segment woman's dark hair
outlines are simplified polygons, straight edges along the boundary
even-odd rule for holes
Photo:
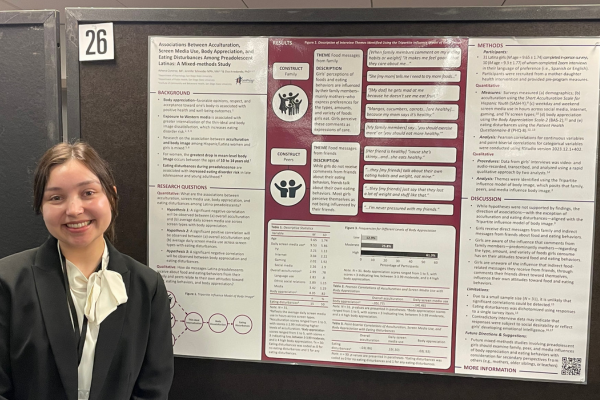
[[[108,163],[88,144],[84,142],[78,141],[71,144],[67,143],[60,143],[47,150],[41,158],[35,171],[34,180],[34,199],[33,208],[38,216],[41,212],[44,193],[50,174],[52,167],[63,164],[71,160],[76,160],[82,163],[93,173],[97,176],[108,199],[112,213],[111,223],[103,234],[110,242],[114,242],[116,237],[115,228],[115,220],[118,214],[118,195],[114,188],[116,186],[114,177]]]

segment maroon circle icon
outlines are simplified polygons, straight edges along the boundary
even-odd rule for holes
[[[246,315],[238,315],[233,321],[233,327],[235,331],[239,334],[245,335],[251,331],[253,326],[252,320]]]
[[[175,296],[172,292],[168,291],[167,292],[170,304],[170,306],[171,310],[174,306],[176,302],[176,300]]]
[[[220,333],[224,332],[227,328],[228,324],[227,318],[222,314],[218,313],[214,313],[209,319],[208,323],[209,327],[212,331],[216,333]]]
[[[187,329],[193,332],[195,332],[199,331],[202,327],[204,323],[202,316],[198,313],[194,312],[187,314],[185,318],[184,323]]]

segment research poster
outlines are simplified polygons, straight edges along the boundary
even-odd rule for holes
[[[148,150],[149,264],[164,277],[169,293],[175,354],[218,358],[581,383],[586,382],[591,290],[598,122],[599,64],[598,38],[393,38],[149,37]]]

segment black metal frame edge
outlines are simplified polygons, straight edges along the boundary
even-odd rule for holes
[[[47,142],[48,146],[55,144],[63,139],[62,120],[61,64],[60,59],[60,41],[59,12],[55,10],[38,10],[34,11],[0,11],[0,25],[43,25],[44,32],[45,69],[46,91],[46,116]]]

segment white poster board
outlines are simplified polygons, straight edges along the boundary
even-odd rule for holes
[[[151,37],[149,43],[149,265],[162,273],[170,292],[175,353],[184,355],[438,373],[575,382],[586,382],[598,125],[599,53],[596,38],[221,38]]]

